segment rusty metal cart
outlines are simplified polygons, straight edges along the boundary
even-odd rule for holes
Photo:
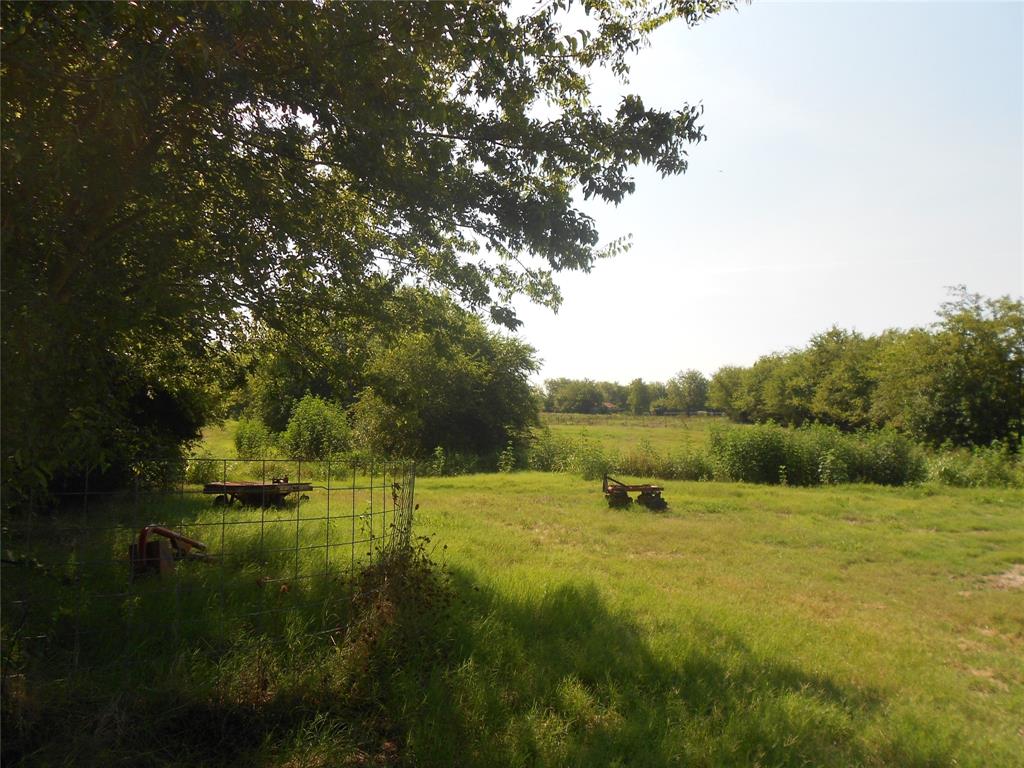
[[[292,493],[302,493],[312,491],[314,487],[309,483],[292,483],[285,478],[275,478],[269,483],[240,481],[236,482],[232,481],[209,483],[204,486],[203,494],[216,494],[214,501],[215,505],[227,505],[236,501],[245,506],[267,507],[284,505],[285,497]]]

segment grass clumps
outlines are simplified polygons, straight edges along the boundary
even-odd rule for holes
[[[350,576],[327,574],[305,583],[257,578],[267,565],[256,546],[247,557],[239,550],[226,567],[202,565],[173,575],[174,596],[168,599],[166,581],[138,582],[122,602],[96,602],[70,620],[82,583],[20,568],[19,581],[30,578],[53,593],[53,621],[45,647],[27,641],[15,610],[5,611],[3,629],[4,661],[2,695],[3,740],[0,757],[4,765],[139,764],[158,766],[215,765],[393,765],[401,761],[407,733],[401,716],[409,687],[423,683],[447,654],[452,592],[446,572],[431,559],[421,538],[413,546],[381,552],[381,558]],[[225,612],[219,595],[223,592],[229,601]],[[268,551],[283,542],[266,541]]]
[[[970,449],[964,448],[957,449],[947,448],[928,458],[927,466],[928,479],[955,487],[984,487],[988,486],[1020,488],[1024,487],[1024,464],[1019,456],[1012,453],[1007,445],[998,441],[989,446],[981,446]]]
[[[742,427],[712,427],[706,447],[689,444],[675,450],[659,450],[645,439],[623,452],[591,440],[586,433],[573,438],[555,434],[549,429],[539,430],[527,458],[527,466],[533,470],[563,472],[591,479],[601,477],[605,472],[673,480],[714,480],[802,486],[830,485],[854,482],[900,485],[922,481],[927,475],[924,454],[911,440],[891,430],[846,434],[834,427],[815,425],[794,429],[769,423]]]

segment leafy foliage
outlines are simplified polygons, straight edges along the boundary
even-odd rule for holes
[[[289,457],[316,460],[326,460],[339,455],[347,451],[350,443],[350,428],[344,411],[337,406],[314,395],[306,395],[296,405],[287,428],[281,438],[282,448]]]
[[[234,441],[236,452],[239,458],[246,459],[262,459],[270,455],[273,447],[272,435],[264,423],[260,419],[244,418],[239,421],[235,432]]]
[[[546,380],[545,384],[546,390],[545,407],[548,411],[572,413],[598,413],[604,410],[604,395],[600,384],[587,379],[579,380],[564,378]]]
[[[53,476],[103,465],[126,467],[142,455],[179,450],[216,411],[221,389],[237,384],[239,340],[254,322],[279,330],[293,316],[317,308],[351,318],[371,312],[379,296],[410,280],[449,290],[463,303],[512,328],[518,323],[510,302],[517,293],[555,306],[560,298],[552,274],[565,269],[588,270],[598,257],[623,250],[623,242],[601,245],[594,222],[576,206],[574,194],[618,203],[635,188],[630,169],[644,162],[664,175],[686,170],[686,146],[703,140],[699,106],[657,111],[630,94],[608,113],[590,101],[589,71],[604,66],[625,77],[625,56],[643,46],[650,32],[675,15],[694,24],[730,2],[586,2],[593,28],[567,34],[561,25],[569,3],[560,0],[517,18],[501,3],[3,4],[2,251],[3,478],[5,491],[16,494]]]
[[[705,409],[707,402],[709,382],[705,376],[699,371],[691,369],[677,375],[667,383],[668,403],[675,410],[691,414],[697,411]]]
[[[772,420],[791,425],[819,422],[850,430],[888,425],[934,447],[947,442],[960,446],[987,445],[995,440],[1005,441],[1014,451],[1020,445],[1024,373],[1024,304],[1006,297],[988,300],[959,288],[939,312],[939,320],[931,328],[888,332],[874,338],[835,328],[814,337],[805,349],[761,357],[751,368],[723,367],[712,377],[709,388],[709,403],[735,420],[758,422]]]

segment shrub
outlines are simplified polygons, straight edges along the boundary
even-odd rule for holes
[[[197,456],[190,457],[186,463],[185,479],[188,484],[204,485],[222,479],[223,471],[223,463],[214,458],[208,451],[204,450]]]
[[[509,473],[515,471],[517,464],[517,447],[511,440],[499,455],[497,465],[498,471],[504,473]]]
[[[618,463],[616,454],[606,454],[599,445],[592,443],[584,437],[576,441],[570,441],[565,444],[565,453],[562,463],[561,471],[581,476],[585,480],[594,480],[615,470]]]
[[[749,482],[806,486],[852,482],[868,482],[887,485],[898,485],[921,481],[925,476],[922,451],[910,439],[889,429],[852,435],[843,433],[831,426],[812,425],[796,429],[787,429],[770,422],[747,428],[726,428],[712,431],[710,449],[716,478]]]
[[[246,459],[259,459],[266,458],[271,452],[273,444],[271,433],[263,422],[257,419],[243,418],[239,422],[234,438],[236,452],[239,458]]]
[[[526,466],[532,470],[549,472],[557,471],[561,449],[559,442],[553,435],[549,428],[545,427],[534,432],[527,448],[526,459]]]
[[[786,437],[785,430],[772,422],[741,429],[735,428],[713,429],[710,436],[710,451],[713,458],[716,479],[720,479],[770,484],[779,483],[780,469],[787,466]]]
[[[350,443],[350,430],[345,413],[338,405],[308,394],[296,404],[286,430],[282,436],[282,445],[289,457],[318,460],[326,460],[348,451]]]
[[[927,464],[927,475],[930,480],[952,486],[963,487],[997,486],[1006,487],[1024,487],[1024,465],[1019,456],[1013,455],[1005,445],[997,441],[990,446],[983,446],[970,449],[956,449],[946,448],[928,459]]]
[[[860,448],[857,475],[854,479],[885,485],[899,485],[923,481],[926,476],[926,467],[922,450],[909,438],[889,428],[881,430],[861,433],[857,436]]]
[[[714,466],[708,454],[704,451],[698,450],[686,450],[677,454],[671,454],[667,457],[664,467],[664,474],[655,475],[669,479],[695,481],[711,480],[714,476]]]
[[[668,476],[668,468],[666,459],[655,451],[648,441],[642,440],[638,447],[623,455],[615,468],[625,474],[647,477],[657,476],[664,477]]]

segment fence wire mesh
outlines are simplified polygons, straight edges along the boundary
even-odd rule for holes
[[[155,461],[141,468],[133,488],[113,491],[84,487],[52,496],[47,503],[6,517],[3,526],[3,559],[0,580],[4,673],[46,669],[50,680],[60,684],[76,674],[101,675],[106,667],[116,676],[132,663],[149,664],[156,658],[171,659],[180,651],[215,654],[246,636],[257,642],[301,643],[305,639],[341,631],[345,621],[345,592],[355,575],[387,564],[389,557],[410,544],[414,502],[415,470],[407,465],[354,465],[346,463],[205,458],[192,460],[186,468]],[[203,545],[190,547],[179,539],[176,547],[155,525]]]

